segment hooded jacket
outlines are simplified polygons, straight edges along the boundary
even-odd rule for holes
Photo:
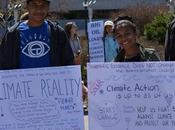
[[[144,61],[160,61],[160,59],[158,55],[156,53],[154,49],[149,48],[145,48],[141,45],[137,43],[137,45],[140,51],[139,52],[140,56],[140,60],[137,62]],[[122,49],[115,58],[115,60],[113,61],[118,62],[124,62],[125,60],[124,52],[125,54],[124,49]]]
[[[165,41],[165,61],[175,61],[175,17],[169,24],[168,28],[166,32]]]
[[[72,50],[70,46],[69,41],[65,32],[61,27],[56,24],[49,21],[48,22],[49,26],[48,27],[49,30],[48,31],[50,34],[51,44],[50,49],[51,47],[50,54],[50,66],[60,66],[71,65],[73,64],[73,60],[74,58]],[[19,68],[20,62],[20,33],[18,29],[18,27],[19,23],[17,23],[8,30],[2,40],[2,42],[0,45],[0,70],[15,69],[21,69]]]

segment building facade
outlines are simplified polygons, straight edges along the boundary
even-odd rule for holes
[[[96,0],[96,3],[92,5],[92,8],[96,10],[114,10],[128,8],[126,7],[131,6],[139,4],[147,4],[154,5],[167,4],[167,0]],[[83,3],[84,0],[52,0],[51,5],[51,11],[58,12],[63,10],[72,11],[84,10]],[[0,0],[0,9],[4,11],[5,11],[10,0]],[[26,0],[21,0],[21,2],[24,2]]]
[[[167,2],[167,0],[96,0],[96,3],[92,5],[92,8],[96,10],[114,10],[127,8],[128,6],[132,6],[140,4],[155,5],[165,5]],[[84,9],[83,5],[83,1],[85,0],[52,0],[51,5],[51,10],[54,11],[59,11],[64,9],[64,8],[69,11],[83,10]]]

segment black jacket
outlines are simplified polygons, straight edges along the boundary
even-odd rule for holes
[[[158,55],[157,55],[155,50],[151,48],[145,48],[140,44],[137,43],[138,49],[139,47],[140,53],[139,52],[140,56],[140,60],[137,62],[142,61],[142,62],[145,61],[160,61],[160,59]],[[114,61],[117,62],[125,62],[125,60],[124,56],[125,52],[123,48],[121,51],[120,49],[120,51],[117,56],[116,56]]]
[[[175,61],[175,19],[173,19],[170,23],[167,30],[165,40],[165,61]]]
[[[48,27],[50,35],[51,42],[50,59],[50,65],[53,66],[60,66],[71,65],[73,64],[73,60],[74,58],[72,50],[70,46],[69,41],[65,32],[61,27],[49,21],[48,20],[49,27]],[[19,23],[18,23],[8,30],[8,32],[7,32],[2,40],[2,42],[0,45],[0,70],[15,69],[19,69],[20,61],[20,39],[18,27]]]

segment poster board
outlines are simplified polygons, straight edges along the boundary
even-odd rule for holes
[[[103,25],[104,24],[103,21],[92,21],[94,22],[89,22],[88,25],[88,36],[89,46],[89,50],[90,62],[104,62],[104,52],[103,37],[104,28]]]
[[[5,71],[0,71],[0,130],[84,130],[83,108],[82,105],[82,90],[81,79],[80,66],[71,66],[67,67],[57,67],[49,68],[29,69],[25,69]]]
[[[175,130],[175,99],[174,101],[175,93],[175,62],[134,62],[132,63],[89,63],[87,68],[88,72],[89,99],[89,130]]]

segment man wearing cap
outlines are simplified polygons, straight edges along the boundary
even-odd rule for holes
[[[0,46],[0,69],[10,69],[31,68],[57,66],[72,65],[73,63],[74,56],[70,46],[69,41],[64,30],[59,26],[45,19],[48,13],[51,0],[26,0],[26,5],[29,15],[29,19],[25,21],[19,23],[10,28],[4,37]]]
[[[104,24],[104,37],[103,35],[104,46],[105,50],[104,48],[105,54],[105,62],[110,62],[114,60],[114,59],[117,55],[118,50],[119,48],[118,44],[113,35],[113,29],[114,25],[112,21],[111,20],[107,20]]]

